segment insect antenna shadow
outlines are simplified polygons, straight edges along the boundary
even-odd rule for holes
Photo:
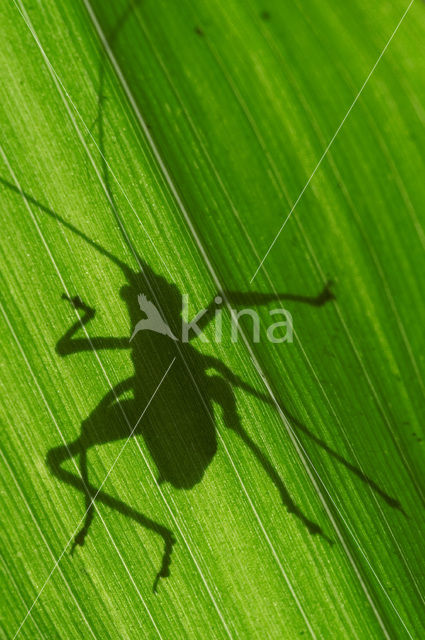
[[[146,516],[122,501],[104,492],[101,485],[98,489],[88,481],[87,452],[94,442],[88,442],[82,426],[80,437],[70,443],[51,449],[47,455],[47,465],[55,477],[79,491],[85,498],[86,511],[81,521],[83,525],[75,538],[73,546],[83,545],[92,521],[97,501],[130,519],[161,537],[164,544],[161,566],[155,578],[153,587],[155,592],[160,579],[169,576],[173,546],[176,541],[171,530]],[[232,384],[245,388],[239,382],[230,380],[230,385],[221,376],[208,376],[210,387],[202,388],[222,410],[225,426],[236,434],[247,447],[277,490],[285,507],[303,524],[310,534],[318,534],[332,544],[319,525],[310,520],[295,503],[279,474],[269,459],[244,428],[237,410],[235,396]],[[124,230],[111,185],[109,164],[106,159],[105,126],[105,107],[107,100],[105,93],[106,76],[105,61],[106,56],[102,47],[100,57],[97,111],[92,127],[97,129],[101,171],[108,201],[119,228]],[[294,426],[373,489],[392,507],[402,510],[399,502],[389,496],[372,480],[288,414]],[[133,284],[135,273],[117,257],[101,247],[50,209],[1,178],[1,183],[18,193],[79,236],[115,263]],[[262,305],[282,297],[272,294],[232,292],[225,292],[235,305]],[[320,307],[335,297],[327,284],[319,296],[311,297],[292,294],[284,294],[284,299]],[[113,423],[108,417],[104,398],[95,410],[99,419],[98,429],[104,433],[100,444],[112,441]],[[91,351],[94,345],[99,348],[128,348],[128,338],[93,338],[87,351]],[[110,47],[121,28],[140,2],[130,2],[125,12],[110,33],[108,38]],[[57,350],[63,356],[74,352],[65,338],[87,321],[83,318],[58,341]],[[62,464],[79,457],[80,477],[64,468]],[[76,297],[68,300],[83,309],[89,321],[90,310]],[[158,287],[161,279],[147,267],[152,281]],[[132,284],[131,304],[135,305],[136,295]],[[257,394],[257,398],[270,403],[270,398]],[[127,237],[126,240],[130,252],[135,254]],[[137,315],[138,310],[136,306],[130,315]],[[154,433],[151,438],[154,444],[158,441]],[[201,380],[203,371],[201,366],[199,372]],[[162,447],[166,440],[162,433]],[[73,339],[74,348],[77,340]]]

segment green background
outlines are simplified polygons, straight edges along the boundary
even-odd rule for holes
[[[425,5],[414,2],[254,281],[253,274],[408,6],[399,1],[374,5],[368,2],[219,0],[115,2],[4,2],[1,7],[1,216],[2,481],[1,488],[2,535],[3,637],[13,637],[42,588],[41,594],[19,631],[20,638],[299,638],[422,638],[425,632],[424,585],[424,286],[425,59],[421,54],[425,33]],[[138,268],[114,217],[112,202],[135,249],[152,270],[189,295],[193,311],[208,305],[220,285],[229,290],[316,296],[331,279],[336,300],[319,308],[288,301],[295,328],[294,344],[252,343],[246,321],[248,341],[213,343],[213,324],[205,332],[211,343],[192,342],[200,353],[217,357],[248,384],[267,394],[253,354],[284,414],[296,417],[316,438],[296,430],[297,448],[287,422],[273,407],[238,388],[234,390],[242,426],[270,460],[296,504],[327,536],[312,536],[300,520],[286,510],[273,483],[238,436],[227,428],[219,407],[214,408],[219,447],[201,482],[187,492],[156,482],[155,465],[141,439],[129,442],[103,489],[173,531],[176,538],[170,577],[161,581],[156,596],[151,587],[161,559],[162,540],[125,517],[100,504],[84,547],[65,551],[57,569],[48,577],[84,513],[83,495],[52,476],[45,462],[48,450],[77,438],[81,424],[111,387],[133,374],[128,351],[85,352],[61,359],[54,346],[76,318],[61,294],[78,295],[97,312],[87,329],[90,336],[129,336],[132,330],[120,289],[126,282],[119,268],[46,212],[52,210],[134,269]],[[91,449],[89,455],[89,481],[99,487],[122,447],[122,440]],[[182,410],[176,399],[182,379],[168,398],[158,394],[158,405]],[[154,387],[164,374],[147,361],[146,369]],[[107,37],[116,68],[100,42],[98,29]],[[399,501],[401,509],[391,506],[375,488]],[[271,306],[257,308],[265,325]],[[359,473],[340,463],[329,449],[348,461]],[[47,61],[27,25],[31,24]],[[201,411],[196,399],[188,411]]]

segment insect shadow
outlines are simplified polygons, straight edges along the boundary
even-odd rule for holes
[[[158,394],[132,435],[143,439],[157,470],[159,483],[167,482],[175,488],[189,490],[200,482],[217,452],[216,407],[221,411],[224,425],[243,441],[277,490],[287,511],[299,520],[310,534],[327,538],[319,525],[307,517],[295,503],[280,476],[268,458],[243,427],[237,408],[235,390],[240,389],[267,404],[272,404],[270,397],[254,388],[232,371],[218,358],[203,354],[189,342],[176,341],[173,337],[181,333],[181,294],[177,286],[159,275],[139,258],[142,271],[134,270],[50,209],[0,177],[0,182],[64,225],[117,265],[126,278],[119,294],[126,304],[131,328],[128,335],[120,337],[106,336],[86,338],[77,335],[95,316],[95,310],[76,296],[70,299],[63,296],[81,315],[57,342],[56,351],[62,357],[84,352],[92,356],[97,351],[105,349],[131,351],[134,374],[109,390],[94,410],[82,423],[79,436],[71,442],[51,449],[46,459],[49,468],[57,478],[84,494],[86,510],[83,525],[73,541],[72,551],[84,543],[94,516],[93,498],[163,538],[164,547],[161,564],[153,585],[155,591],[160,579],[169,575],[172,551],[175,539],[172,531],[121,500],[94,486],[89,480],[88,453],[91,448],[129,438],[131,426],[136,424],[159,382],[158,376],[176,359]],[[318,295],[313,297],[291,294],[246,293],[226,291],[222,294],[235,306],[264,305],[276,300],[303,303],[318,309],[333,300],[331,288],[327,284]],[[377,493],[389,506],[403,511],[398,501],[386,493],[378,484],[313,433],[279,403],[293,428],[305,435]],[[130,343],[130,332],[140,322],[142,313],[137,300],[141,293],[152,299],[163,313],[172,335],[140,330]],[[203,330],[214,316],[217,303],[213,300],[198,325]],[[78,457],[81,477],[63,467],[67,460]]]
[[[75,537],[72,548],[83,545],[94,517],[94,499],[160,536],[164,545],[161,563],[153,584],[154,592],[161,578],[169,576],[173,546],[176,541],[172,531],[116,497],[94,486],[89,479],[88,452],[94,447],[129,438],[131,427],[138,424],[131,436],[142,438],[157,469],[159,483],[168,483],[177,489],[190,490],[200,482],[217,452],[216,407],[221,411],[224,425],[242,440],[277,490],[287,511],[297,518],[310,534],[321,536],[331,542],[318,524],[309,519],[295,503],[280,476],[268,458],[243,427],[237,408],[235,390],[240,389],[267,404],[272,404],[270,397],[252,387],[230,369],[218,358],[203,354],[189,342],[176,341],[173,337],[181,335],[182,296],[177,286],[156,273],[139,256],[135,256],[139,269],[133,269],[49,208],[1,177],[0,183],[17,193],[46,214],[54,218],[117,265],[126,280],[119,293],[126,305],[132,331],[142,319],[138,298],[142,295],[153,301],[167,322],[171,332],[163,334],[150,331],[139,331],[130,342],[130,335],[121,337],[105,336],[87,338],[77,335],[95,316],[95,310],[78,297],[64,298],[79,312],[79,317],[57,342],[56,351],[62,357],[83,352],[90,354],[103,349],[131,351],[134,374],[111,388],[90,415],[83,421],[77,439],[48,451],[46,462],[53,475],[83,494],[86,508],[83,525]],[[332,301],[334,295],[327,284],[317,296],[232,292],[221,292],[235,307],[266,305],[273,301],[299,302],[318,308]],[[304,434],[376,492],[391,507],[402,510],[398,501],[390,496],[358,468],[335,451],[286,410],[280,403],[292,426]],[[117,222],[121,225],[109,179],[109,166],[105,159],[104,130],[105,79],[104,56],[102,51],[99,76],[98,112],[92,127],[97,126],[103,178],[111,208]],[[130,3],[110,35],[110,45],[139,3],[138,0]],[[174,362],[157,395],[139,423],[140,415],[150,400],[158,383],[158,372],[164,372],[175,357]],[[213,300],[198,325],[203,331],[214,316],[217,307]],[[78,458],[81,476],[76,475],[63,466],[72,458]]]
[[[84,523],[72,546],[83,545],[94,515],[93,497],[159,535],[165,544],[162,563],[154,582],[154,591],[160,578],[168,576],[174,536],[170,530],[92,485],[89,480],[87,456],[90,448],[129,438],[129,425],[135,426],[155,390],[160,372],[164,372],[172,361],[176,358],[155,399],[133,433],[133,437],[141,437],[157,470],[159,483],[168,483],[176,489],[190,490],[200,482],[217,452],[217,442],[215,408],[221,411],[224,425],[243,441],[276,488],[286,509],[304,525],[309,533],[326,537],[319,525],[310,520],[295,503],[281,478],[267,457],[243,427],[237,408],[234,390],[238,388],[271,405],[270,398],[247,383],[232,371],[218,358],[203,354],[189,342],[176,342],[171,336],[149,331],[139,331],[130,344],[129,337],[78,337],[78,332],[95,317],[95,310],[76,297],[67,300],[80,312],[80,317],[58,341],[55,351],[63,357],[82,352],[93,354],[93,349],[130,350],[135,373],[112,388],[82,424],[79,436],[69,443],[48,451],[47,462],[52,474],[84,493],[86,510]],[[156,306],[165,312],[167,323],[175,336],[181,331],[181,294],[178,288],[154,272],[146,263],[142,263],[144,273],[139,273],[120,263],[127,282],[119,292],[126,304],[131,327],[135,326],[142,316],[137,300],[141,292],[150,297],[154,291]],[[297,301],[319,307],[332,300],[332,293],[327,285],[317,297],[293,295],[225,292],[226,298],[234,304],[266,304],[275,299]],[[358,469],[311,432],[293,416],[286,412],[292,426],[301,431],[375,490],[393,507],[399,507],[398,502],[389,496]],[[81,479],[62,466],[68,459],[79,456]],[[214,299],[198,326],[203,330],[213,316],[216,306]]]

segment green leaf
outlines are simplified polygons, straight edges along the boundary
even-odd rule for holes
[[[425,632],[423,539],[424,535],[424,290],[420,276],[425,266],[423,205],[425,198],[424,64],[419,53],[425,30],[423,3],[376,5],[357,0],[350,4],[240,0],[69,2],[10,0],[2,4],[0,193],[2,217],[1,267],[2,421],[2,637],[97,638],[421,638]],[[272,342],[266,329],[283,317],[270,314],[283,306],[293,316],[293,341]],[[182,296],[188,301],[188,320],[205,308],[200,335],[182,340]],[[246,311],[232,336],[232,312]],[[254,313],[261,331],[256,341]]]

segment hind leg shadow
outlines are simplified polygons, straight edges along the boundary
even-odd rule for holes
[[[122,415],[117,403],[107,406],[102,402],[89,418],[83,422],[81,435],[74,442],[53,448],[48,452],[46,461],[49,468],[54,475],[63,482],[73,487],[83,494],[85,499],[85,511],[83,524],[76,535],[72,544],[71,553],[75,550],[77,545],[82,546],[94,517],[94,512],[99,502],[105,505],[137,523],[146,529],[161,537],[164,544],[161,564],[154,581],[153,590],[156,592],[160,579],[170,576],[170,570],[173,547],[176,541],[172,531],[159,523],[154,521],[117,498],[92,485],[89,480],[87,458],[88,449],[96,444],[100,444],[117,440],[124,440],[130,435],[130,428],[125,424],[126,431],[125,435],[120,428],[108,426],[105,430],[106,425],[111,425],[112,418],[123,423]],[[79,456],[81,477],[63,467],[64,462]],[[135,424],[131,415],[133,411],[133,401],[127,400],[120,403],[128,416],[131,424]],[[101,437],[88,439],[88,428],[95,433],[101,433]],[[96,431],[103,427],[103,431]],[[102,411],[98,410],[102,405]]]
[[[225,425],[239,436],[253,454],[278,491],[285,506],[288,512],[294,515],[298,518],[312,535],[319,535],[325,539],[332,545],[333,541],[325,535],[321,527],[316,523],[310,520],[294,502],[281,478],[269,460],[264,454],[256,443],[252,440],[243,427],[237,410],[235,397],[232,388],[224,379],[219,376],[210,376],[211,394],[214,401],[222,408]]]
[[[87,449],[82,448],[79,456],[80,460],[80,469],[82,481],[85,489],[84,493],[85,497],[85,513],[83,525],[74,538],[71,550],[72,555],[77,545],[84,546],[85,538],[88,532],[94,516],[94,494],[91,494],[89,490],[89,483],[87,461]]]

